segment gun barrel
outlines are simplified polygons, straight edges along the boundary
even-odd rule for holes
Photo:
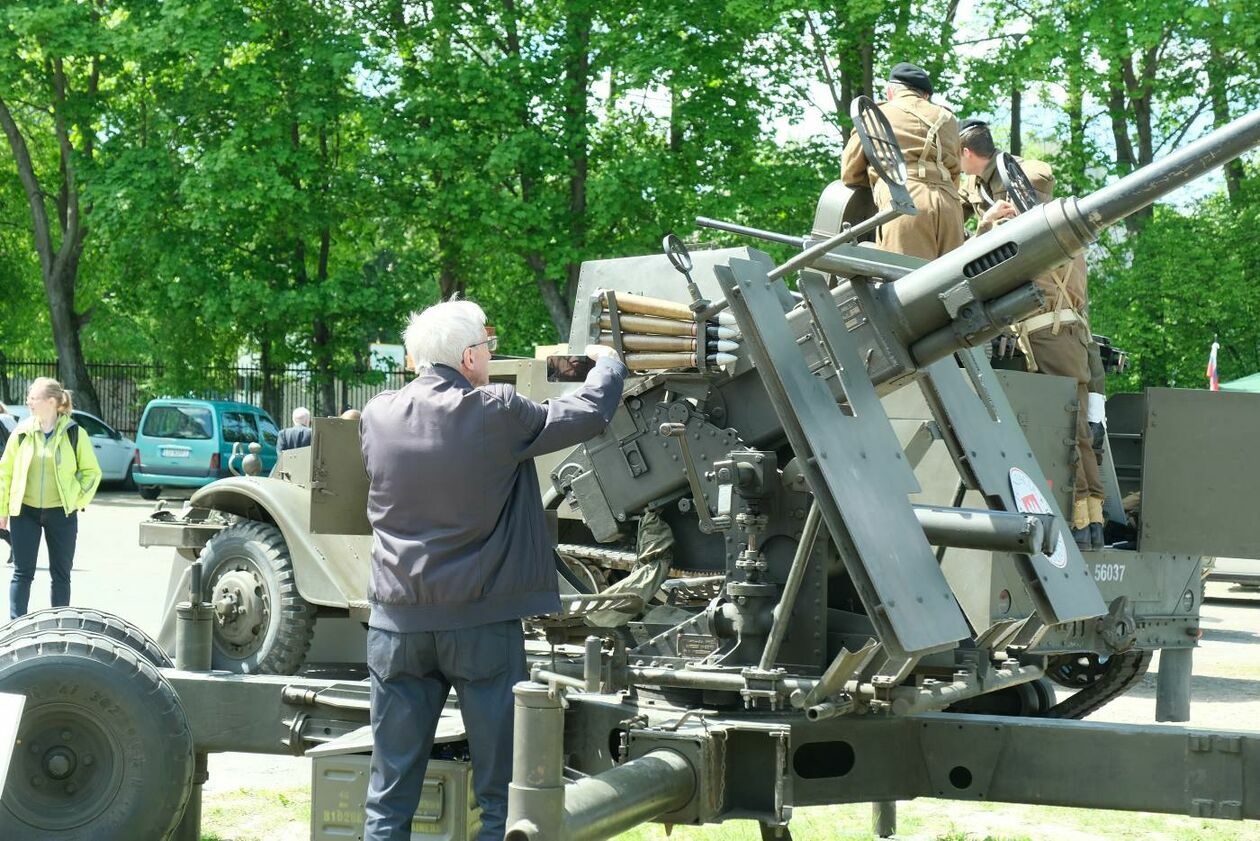
[[[1217,167],[1226,164],[1260,143],[1260,109],[1234,120],[1200,139],[1117,181],[1078,201],[1078,206],[1085,219],[1097,230],[1112,224],[1146,207],[1159,198]]]
[[[884,284],[876,291],[902,340],[909,346],[952,323],[957,302],[972,298],[983,303],[994,300],[1076,256],[1095,238],[1101,229],[1145,207],[1161,197],[1260,143],[1260,111],[1256,111],[1087,197],[1052,200],[1034,208],[913,271],[893,283]]]

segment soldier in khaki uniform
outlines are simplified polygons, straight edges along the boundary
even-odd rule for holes
[[[924,70],[912,64],[900,63],[893,68],[886,91],[886,101],[878,106],[888,120],[906,160],[909,192],[918,211],[916,216],[902,216],[879,227],[876,243],[879,248],[926,259],[934,259],[963,243],[963,219],[957,186],[960,173],[960,152],[957,120],[947,108],[929,102],[933,91],[930,78]],[[869,166],[857,134],[853,131],[843,152],[841,180],[849,187],[871,187],[875,204],[882,211],[891,207],[891,192]]]
[[[1103,548],[1103,487],[1089,422],[1090,389],[1095,377],[1090,365],[1090,349],[1094,343],[1087,319],[1088,297],[1084,254],[1034,280],[1046,297],[1045,309],[1018,325],[1018,339],[1029,370],[1076,379],[1078,386],[1077,452],[1072,525],[1073,536],[1081,549],[1096,550]],[[982,234],[1019,212],[1008,199],[1007,191],[996,168],[996,150],[986,122],[970,119],[963,121],[961,135],[961,167],[965,175],[960,191],[966,215],[978,217],[977,234]],[[1017,159],[1042,203],[1051,199],[1055,180],[1050,167],[1042,161]]]

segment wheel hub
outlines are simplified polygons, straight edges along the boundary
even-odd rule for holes
[[[57,780],[63,780],[73,774],[78,764],[77,757],[73,750],[64,746],[58,746],[47,751],[44,756],[44,766],[46,774],[50,777]]]
[[[266,591],[265,581],[259,571],[246,559],[231,559],[224,564],[211,582],[211,596],[216,612],[216,637],[222,646],[234,657],[244,657],[250,655],[260,647],[266,634],[270,618],[270,606]]]
[[[93,711],[71,704],[46,704],[37,708],[33,717],[23,722],[5,794],[5,805],[18,817],[29,823],[57,830],[67,830],[88,824],[105,811],[116,795],[122,778],[122,768],[116,761],[119,745],[96,719]]]

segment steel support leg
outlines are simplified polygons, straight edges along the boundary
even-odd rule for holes
[[[896,835],[897,811],[896,801],[877,801],[872,803],[872,833],[879,838],[890,838]]]
[[[1156,720],[1160,722],[1184,722],[1190,719],[1190,703],[1193,649],[1189,648],[1161,649],[1156,690]]]
[[[792,841],[792,836],[789,828],[785,827],[779,827],[769,824],[759,823],[761,841]]]
[[[565,795],[563,744],[564,716],[560,698],[544,685],[530,681],[518,683],[514,688],[515,702],[513,776],[509,788],[507,841],[532,841],[536,839],[558,839],[562,837]]]
[[[208,758],[206,753],[196,753],[191,792],[180,823],[177,827],[171,841],[200,841],[201,837],[200,828],[202,808],[202,788],[204,783],[208,778]]]

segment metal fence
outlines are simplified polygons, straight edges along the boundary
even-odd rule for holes
[[[296,366],[265,369],[258,367],[222,367],[205,370],[202,382],[212,385],[177,393],[163,387],[164,366],[148,363],[88,363],[87,368],[100,400],[102,419],[124,434],[134,436],[146,403],[156,397],[190,397],[238,401],[263,407],[281,427],[289,425],[292,411],[299,406],[307,407],[317,416],[321,383],[309,369]],[[383,390],[400,388],[408,381],[410,373],[402,369],[383,371],[366,371],[354,377],[333,380],[334,413],[348,408],[360,408],[373,396]],[[0,401],[8,405],[21,405],[31,382],[37,377],[57,377],[57,360],[9,360],[0,355]]]

